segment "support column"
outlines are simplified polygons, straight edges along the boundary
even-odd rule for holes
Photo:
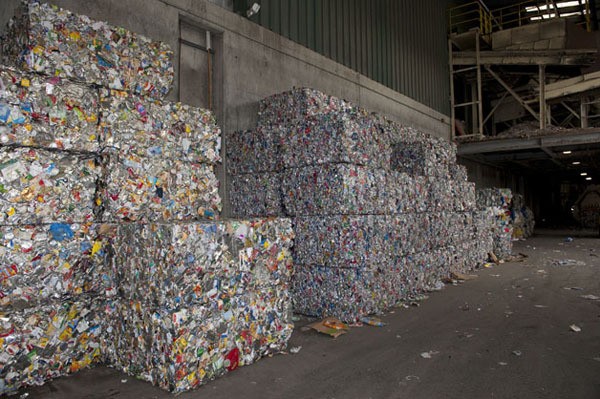
[[[482,96],[482,75],[481,71],[480,48],[480,33],[478,30],[476,33],[476,54],[477,76],[477,91],[478,111],[477,115],[478,121],[478,131],[479,137],[483,137],[483,119]]]
[[[539,65],[539,115],[540,129],[542,130],[546,128],[547,120],[548,117],[546,109],[545,90],[545,79],[546,81],[545,72],[545,65]]]
[[[453,52],[452,42],[450,38],[448,41],[449,67],[450,77],[450,94],[451,116],[451,139],[453,142],[456,137],[456,118],[454,92],[454,73],[452,57]]]
[[[588,108],[587,99],[583,97],[582,97],[580,101],[581,101],[580,106],[580,113],[581,127],[583,128],[587,128],[588,126]]]

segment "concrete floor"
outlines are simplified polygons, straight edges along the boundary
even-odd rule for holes
[[[303,346],[298,354],[278,355],[239,369],[190,393],[182,394],[177,398],[341,398],[345,399],[360,398],[600,398],[600,301],[581,298],[587,294],[600,295],[600,238],[575,236],[572,242],[565,241],[568,233],[547,233],[515,243],[514,251],[529,255],[525,261],[502,264],[476,272],[478,278],[431,294],[419,307],[399,308],[382,317],[388,326],[354,328],[347,334],[336,339],[310,331],[295,330],[290,343],[290,347]],[[20,392],[29,394],[27,398],[172,398],[171,394],[108,368],[99,367]],[[574,259],[586,264],[557,266],[550,263],[554,260]],[[569,330],[572,323],[580,327],[580,333]],[[428,359],[420,353],[434,351]],[[301,319],[297,327],[309,322]]]

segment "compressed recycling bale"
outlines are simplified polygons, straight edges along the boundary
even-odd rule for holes
[[[525,205],[523,196],[520,194],[514,194],[512,199],[511,208],[511,222],[513,226],[513,238],[522,239],[529,237],[533,234],[535,223],[534,215],[531,209]]]
[[[371,214],[380,213],[385,207],[386,197],[380,197],[380,188],[385,187],[386,181],[386,174],[384,170],[344,164],[325,164],[318,166],[311,166],[286,170],[283,174],[282,190],[284,207],[287,214],[292,215],[359,214]]]
[[[120,284],[119,289],[122,297],[128,300],[143,300],[153,305],[173,309],[184,306],[201,305],[212,311],[217,308],[216,301],[268,286],[285,289],[291,272],[290,251],[293,237],[289,220],[285,219],[261,220],[251,221],[203,222],[179,224],[120,224],[117,231],[115,266]]]
[[[392,148],[390,164],[392,169],[414,176],[444,176],[448,175],[448,163],[444,160],[440,161],[438,154],[429,146],[427,141],[421,142],[414,141],[412,142],[402,142],[393,144]]]
[[[173,392],[182,392],[196,387],[240,366],[249,364],[268,354],[278,352],[285,348],[292,332],[290,285],[292,264],[290,252],[293,236],[290,219],[263,219],[246,221],[232,221],[212,223],[125,225],[119,226],[119,244],[116,261],[121,283],[119,300],[109,305],[111,327],[117,337],[108,344],[107,356],[114,365],[124,371]]]
[[[474,237],[480,245],[478,249],[486,255],[493,251],[493,236],[496,223],[496,219],[495,214],[491,208],[485,208],[485,209],[473,211],[474,229]]]
[[[493,253],[500,259],[507,259],[512,254],[512,235],[513,229],[510,216],[510,208],[512,200],[512,193],[510,189],[502,188],[486,188],[477,190],[477,205],[479,209],[486,210],[489,216],[493,218],[492,230],[493,244]]]
[[[282,303],[281,296],[274,288],[267,288],[261,292],[254,292],[243,297],[232,297],[230,305],[224,307],[217,316],[207,318],[203,307],[195,306],[177,311],[171,311],[160,308],[149,308],[137,302],[123,303],[115,306],[112,320],[112,329],[118,338],[111,341],[108,346],[109,359],[112,365],[122,371],[172,392],[181,393],[198,387],[239,367],[251,364],[268,355],[281,352],[285,348],[293,330],[291,315],[286,321],[275,315],[287,312],[291,313],[291,298]],[[269,309],[268,313],[258,309]]]
[[[387,262],[388,252],[383,249],[383,238],[391,228],[390,224],[394,217],[389,216],[364,215],[332,215],[328,216],[317,216],[295,217],[294,226],[297,239],[294,248],[294,260],[295,264],[314,265],[321,265],[334,268],[373,268]]]
[[[228,172],[232,174],[245,174],[282,171],[283,167],[283,158],[281,142],[284,132],[278,127],[256,127],[255,129],[240,131],[228,132],[225,137],[226,143],[226,156],[227,160],[226,164]]]
[[[96,130],[98,119],[98,95],[96,90],[84,85],[71,82],[58,78],[20,72],[13,69],[0,66],[0,142],[4,145],[15,145],[41,147],[78,151],[98,151],[100,147],[100,140]]]
[[[103,300],[80,297],[75,300],[57,301],[19,311],[0,312],[0,327],[2,331],[0,344],[0,395],[14,393],[20,388],[32,385],[41,385],[51,379],[73,373],[102,360],[101,350],[105,338],[104,333]]]
[[[451,184],[451,180],[445,180],[432,176],[425,176],[426,185],[428,193],[428,211],[433,212],[437,212],[448,209],[454,208]]]
[[[284,167],[289,168],[332,163],[346,163],[388,169],[391,150],[389,143],[381,132],[380,125],[372,119],[360,114],[344,113],[331,113],[324,116],[308,117],[284,129],[281,141],[281,149]]]
[[[294,124],[307,117],[323,115],[333,112],[351,111],[356,108],[346,101],[313,89],[307,88],[298,88],[290,91],[276,94],[268,97],[261,100],[259,105],[258,124],[259,127],[267,127],[279,125],[289,125]]]
[[[506,188],[483,188],[477,190],[477,206],[481,209],[487,207],[499,207],[505,209],[509,209],[512,201],[512,193],[510,189]]]
[[[304,216],[294,218],[294,226],[297,238],[294,248],[294,263],[312,266],[319,265],[335,268],[377,268],[390,263],[395,255],[404,255],[425,252],[450,243],[449,237],[442,237],[443,232],[449,230],[457,216],[451,213],[434,215],[405,214],[391,215],[342,215]],[[464,228],[464,240],[469,240],[467,228]]]
[[[97,209],[95,201],[97,180],[102,176],[102,168],[93,155],[77,155],[31,148],[0,147],[0,224],[33,224],[60,221],[68,223],[82,223],[94,220]]]
[[[424,212],[427,208],[427,203],[428,199],[426,193],[426,188],[422,182],[423,179],[419,177],[414,177],[407,174],[395,171],[390,171],[386,173],[387,179],[386,184],[382,187],[377,187],[383,193],[380,197],[388,200],[384,202],[389,208],[384,207],[385,214],[404,213],[411,213]]]
[[[165,97],[172,85],[174,73],[172,62],[173,54],[168,45],[118,27],[61,9],[47,4],[34,1],[24,1],[16,16],[10,22],[1,46],[3,63],[14,65],[20,68],[45,74],[132,92],[137,94],[159,98]]]
[[[467,182],[468,180],[468,175],[467,168],[464,166],[459,164],[453,163],[448,164],[449,170],[449,174],[451,179],[456,181]]]
[[[451,192],[451,200],[453,204],[453,209],[457,211],[464,212],[476,209],[476,188],[475,183],[470,182],[463,180],[450,180],[449,184]]]
[[[263,217],[268,216],[284,216],[281,187],[282,183],[282,173],[261,173],[259,174],[249,174],[235,175],[231,177],[229,197],[231,205],[231,214],[241,218],[257,216]]]
[[[117,149],[123,154],[134,154],[141,157],[165,159],[178,159],[201,163],[215,163],[220,161],[219,153],[221,144],[220,129],[217,125],[213,114],[208,110],[179,103],[154,100],[134,95],[124,91],[101,89],[100,96],[101,119],[99,129],[105,140],[105,145]]]
[[[391,282],[382,277],[378,271],[360,268],[352,269],[321,266],[298,266],[292,280],[294,307],[295,312],[314,317],[335,317],[347,322],[356,322],[361,316],[381,312],[393,304],[385,300],[394,297],[397,289],[388,286]],[[385,295],[384,290],[389,290],[391,295]]]
[[[221,200],[218,193],[218,183],[212,165],[194,163],[178,160],[152,159],[139,157],[134,154],[120,155],[110,153],[105,155],[107,162],[106,186],[103,190],[102,200],[104,208],[103,220],[109,222],[120,220],[149,222],[158,221],[188,221],[217,218],[221,208]]]
[[[114,226],[88,223],[77,224],[54,223],[42,225],[0,226],[0,259],[2,266],[0,273],[0,309],[18,309],[39,306],[50,300],[60,299],[68,296],[75,297],[85,294],[92,294],[102,296],[112,296],[116,294],[116,283],[113,271],[108,260],[112,250],[111,244],[114,237]]]

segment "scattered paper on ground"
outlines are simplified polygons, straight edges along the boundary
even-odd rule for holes
[[[420,355],[421,357],[426,359],[430,359],[435,355],[439,353],[438,351],[429,351],[427,352],[422,352]]]

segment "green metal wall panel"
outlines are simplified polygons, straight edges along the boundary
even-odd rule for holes
[[[366,76],[396,91],[406,95],[445,114],[449,114],[449,90],[448,73],[446,0],[251,0],[234,2],[234,6],[246,7],[254,1],[262,5],[259,15],[250,18],[255,22],[277,33],[309,48]]]

